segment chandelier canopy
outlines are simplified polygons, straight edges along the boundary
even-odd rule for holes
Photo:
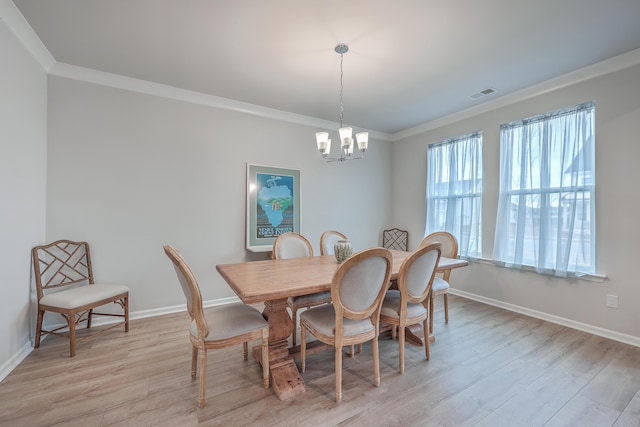
[[[318,151],[321,153],[323,159],[328,162],[360,159],[364,158],[364,153],[368,147],[368,132],[360,132],[355,135],[357,146],[361,154],[358,158],[353,156],[354,144],[352,128],[343,126],[343,58],[345,53],[350,49],[346,44],[337,44],[335,48],[336,53],[340,54],[340,101],[339,122],[340,126],[339,131],[340,151],[339,156],[331,157],[331,140],[328,132],[316,132],[316,139]]]

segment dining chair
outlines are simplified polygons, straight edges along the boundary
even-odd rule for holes
[[[382,248],[371,248],[356,253],[340,264],[332,279],[331,293],[333,304],[329,304],[304,311],[300,316],[301,330],[301,371],[306,372],[306,335],[308,331],[319,340],[334,347],[335,355],[335,373],[336,403],[342,400],[342,347],[372,341],[374,372],[374,386],[380,386],[378,339],[380,313],[382,300],[389,285],[392,261],[392,255],[389,250]]]
[[[449,282],[451,270],[446,270],[442,275],[435,278],[432,287],[429,309],[429,330],[433,333],[433,326],[434,304],[435,298],[439,295],[443,295],[443,299],[445,319],[445,323],[448,323],[449,318],[448,309],[448,295],[450,287]],[[438,231],[430,234],[423,239],[420,246],[439,241],[442,245],[441,250],[441,255],[448,258],[457,258],[458,254],[458,243],[456,237],[451,233],[444,231]]]
[[[34,347],[38,349],[42,334],[65,336],[70,340],[70,358],[76,355],[76,344],[123,324],[126,333],[129,329],[129,288],[123,285],[109,284],[95,284],[88,242],[78,242],[67,240],[59,240],[48,244],[32,247],[32,257],[37,296],[37,321]],[[93,316],[103,316],[122,317],[124,322],[118,322],[80,338],[76,338],[76,330],[79,324],[86,321],[87,328],[91,328]],[[44,316],[47,311],[60,314],[65,320],[65,325],[52,329],[43,329]],[[123,314],[94,312],[94,309],[109,303],[116,303],[123,309]],[[62,332],[66,327],[69,332]]]
[[[405,369],[404,357],[405,337],[405,327],[423,322],[425,353],[426,359],[430,360],[430,348],[428,322],[429,298],[437,267],[440,258],[441,244],[436,242],[421,246],[402,262],[399,270],[397,283],[398,289],[387,291],[383,300],[380,318],[380,322],[388,324],[398,328],[399,350],[399,370],[402,374]]]
[[[199,368],[199,386],[198,405],[201,409],[205,404],[205,394],[207,359],[207,350],[223,348],[243,343],[243,359],[248,360],[248,340],[261,339],[261,358],[263,382],[264,389],[269,387],[269,349],[268,345],[269,325],[258,310],[242,303],[235,303],[203,309],[201,293],[198,283],[192,271],[178,251],[169,245],[162,246],[166,254],[172,262],[187,303],[187,310],[191,319],[189,330],[189,335],[192,346],[192,356],[191,379],[195,380]]]
[[[334,247],[337,241],[342,240],[348,240],[347,236],[340,232],[332,230],[322,232],[320,239],[320,249],[321,255],[335,255]],[[349,354],[352,358],[355,354],[355,349],[353,345],[352,344]],[[358,349],[358,353],[362,352],[362,346],[363,345],[359,344]]]
[[[320,255],[334,255],[334,247],[337,241],[342,240],[348,240],[347,236],[340,232],[331,230],[322,233],[320,240]]]
[[[277,237],[273,244],[272,257],[275,259],[285,259],[307,257],[313,257],[313,249],[311,244],[305,237],[298,233],[292,232],[287,232]],[[287,304],[291,311],[291,315],[294,329],[292,336],[292,345],[296,346],[297,311],[302,308],[309,308],[324,304],[331,302],[331,294],[330,291],[321,292],[287,298]]]
[[[391,229],[387,229],[383,231],[383,247],[388,249],[395,250],[408,251],[408,231],[397,228],[393,228]]]

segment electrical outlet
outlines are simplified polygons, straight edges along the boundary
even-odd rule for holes
[[[618,296],[616,295],[606,295],[606,306],[610,308],[618,308]]]

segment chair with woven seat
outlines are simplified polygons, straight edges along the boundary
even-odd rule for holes
[[[388,249],[395,250],[408,251],[408,231],[397,228],[393,228],[391,229],[387,229],[383,231],[383,247]]]
[[[343,233],[333,230],[329,230],[322,233],[320,240],[320,254],[324,256],[325,255],[334,255],[334,247],[336,242],[340,240],[349,240]]]
[[[305,237],[298,233],[292,232],[287,232],[277,237],[273,245],[272,257],[275,259],[287,259],[313,256],[313,249],[311,244]],[[292,336],[292,345],[296,346],[297,311],[302,308],[309,308],[324,304],[331,302],[331,293],[327,291],[299,296],[289,297],[287,303],[291,311],[292,320],[294,329]]]
[[[446,270],[442,275],[435,278],[433,283],[430,301],[429,328],[430,332],[433,332],[433,322],[434,304],[435,298],[439,295],[443,295],[443,299],[445,319],[445,323],[448,323],[449,318],[448,311],[448,295],[450,287],[449,283],[451,270]],[[445,231],[438,231],[430,234],[423,239],[420,245],[421,246],[435,242],[440,242],[442,246],[441,249],[441,255],[448,258],[457,258],[458,254],[458,242],[454,235]]]
[[[372,341],[374,372],[374,384],[377,388],[380,383],[378,339],[380,313],[382,300],[389,285],[392,261],[392,255],[389,250],[382,248],[372,248],[358,252],[347,259],[338,267],[332,279],[331,294],[333,303],[303,311],[300,317],[301,331],[301,371],[306,372],[306,335],[308,331],[319,340],[334,347],[335,355],[335,371],[336,403],[342,400],[342,347]]]
[[[381,312],[380,321],[398,328],[399,348],[399,370],[402,374],[405,368],[404,357],[405,327],[423,322],[425,353],[426,359],[430,360],[430,348],[428,323],[429,297],[440,256],[441,243],[432,243],[421,246],[407,258],[403,262],[400,267],[397,281],[398,289],[387,291],[383,300]]]
[[[243,343],[243,359],[248,360],[248,341],[261,339],[261,356],[263,388],[269,388],[269,352],[268,347],[269,325],[258,310],[242,303],[235,303],[203,309],[201,293],[197,280],[179,252],[169,245],[164,245],[164,251],[172,262],[187,302],[187,308],[191,321],[189,329],[189,335],[192,346],[192,356],[191,379],[195,380],[199,368],[199,385],[198,406],[202,408],[205,403],[205,394],[207,359],[207,350],[227,347]]]
[[[76,355],[76,344],[123,324],[126,333],[129,329],[129,288],[123,285],[107,284],[95,284],[88,242],[78,242],[67,240],[59,240],[54,242],[32,248],[32,256],[38,303],[38,312],[34,347],[38,349],[42,334],[65,336],[70,340],[70,358]],[[87,329],[91,328],[93,316],[109,316],[122,317],[124,321],[116,323],[80,338],[76,336],[77,326],[82,322],[87,322]],[[66,321],[66,325],[49,330],[43,328],[44,315],[46,311],[60,314]],[[109,303],[116,303],[123,309],[123,314],[105,313],[97,313],[94,309]],[[68,327],[68,332],[57,332]]]

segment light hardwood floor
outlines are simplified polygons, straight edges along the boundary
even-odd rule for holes
[[[0,385],[0,426],[177,426],[250,425],[267,426],[328,425],[363,426],[640,426],[640,349],[451,295],[449,325],[444,323],[440,304],[435,317],[436,342],[431,347],[431,361],[425,361],[423,349],[407,343],[405,374],[399,375],[397,341],[381,337],[381,387],[372,386],[371,345],[365,345],[362,354],[344,360],[343,383],[343,402],[337,405],[334,400],[334,358],[331,350],[308,356],[307,369],[303,376],[308,391],[287,401],[279,401],[270,389],[261,388],[261,368],[255,360],[243,361],[241,346],[212,352],[208,362],[206,408],[197,409],[197,383],[190,380],[190,346],[187,335],[188,316],[182,313],[132,321],[130,333],[112,330],[91,341],[79,345],[75,359],[68,358],[68,341],[55,337],[48,338],[21,363]]]

